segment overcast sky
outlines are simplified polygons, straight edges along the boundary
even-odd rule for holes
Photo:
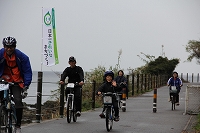
[[[187,45],[189,40],[200,40],[200,0],[78,0],[27,0],[22,2],[13,0],[0,0],[0,39],[1,39],[7,36],[13,36],[18,40],[17,48],[27,54],[30,58],[33,70],[36,71],[63,71],[68,65],[68,60],[69,56],[74,56],[77,60],[77,65],[80,65],[85,71],[89,71],[100,65],[109,68],[109,66],[116,66],[118,59],[118,51],[122,48],[122,53],[120,61],[121,69],[127,70],[128,67],[134,69],[145,64],[137,55],[143,57],[140,52],[158,57],[162,54],[162,45],[164,45],[164,49],[165,56],[169,59],[180,58],[181,62],[176,69],[179,73],[199,73],[199,66],[194,59],[191,63],[184,63],[189,54],[185,50],[185,46]],[[59,62],[57,66],[48,67],[41,65],[42,33],[42,7],[51,7],[55,8],[56,26]]]

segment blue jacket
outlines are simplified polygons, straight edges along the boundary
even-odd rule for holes
[[[14,52],[16,57],[16,62],[19,69],[22,77],[23,77],[23,81],[25,86],[29,86],[31,84],[32,78],[32,71],[30,63],[29,57],[19,50],[17,49],[16,48]],[[5,49],[3,48],[1,49],[0,50],[0,77],[2,76],[4,69],[5,64],[6,62],[5,63],[4,53]]]
[[[170,77],[167,83],[167,85],[174,86],[176,86],[180,88],[181,85],[182,87],[182,80],[179,78],[178,77],[174,79],[172,76],[171,79]]]

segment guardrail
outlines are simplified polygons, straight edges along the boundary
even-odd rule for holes
[[[151,90],[155,88],[158,88],[162,86],[166,85],[167,81],[168,81],[169,77],[168,75],[156,75],[138,74],[131,74],[133,75],[128,75],[125,77],[129,80],[128,81],[129,96],[136,96]],[[96,104],[96,101],[100,99],[98,98],[96,98],[95,93],[97,88],[103,83],[96,83],[96,81],[92,81],[91,83],[85,83],[85,85],[83,87],[83,99],[88,98],[89,102],[90,100],[89,104],[91,104],[91,109],[94,109]],[[42,96],[51,96],[49,95],[42,95],[42,83],[45,83],[43,82],[42,81],[42,72],[38,72],[37,91],[37,95],[36,114],[36,122],[40,122],[42,116],[41,113],[41,102]],[[64,94],[65,86],[66,85],[60,85],[60,89],[59,106],[59,114],[61,118],[64,117],[64,106],[65,102],[64,100],[65,92]],[[192,82],[194,82],[194,74],[191,75]],[[188,81],[189,77],[188,72],[186,76],[186,81]],[[199,74],[197,74],[197,82],[199,82]],[[181,74],[181,78],[184,78],[183,75],[184,74]]]

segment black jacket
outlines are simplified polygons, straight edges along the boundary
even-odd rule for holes
[[[125,82],[126,84],[126,88],[127,86],[127,79],[123,76],[118,76],[114,79],[119,86],[121,84],[119,83]]]
[[[75,66],[74,68],[68,67],[64,70],[61,76],[61,81],[65,81],[66,77],[68,77],[68,83],[74,83],[78,82],[78,83],[82,81],[84,82],[84,76],[83,69],[79,66]]]
[[[107,81],[101,85],[96,92],[96,95],[99,91],[104,93],[111,92],[115,93],[116,92],[120,92],[121,90],[121,88],[117,85],[116,87],[112,86],[112,82],[107,82]]]

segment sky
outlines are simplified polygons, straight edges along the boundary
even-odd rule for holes
[[[145,59],[145,58],[140,52],[157,57],[163,55],[169,59],[179,58],[180,62],[175,70],[180,73],[199,73],[199,69],[200,65],[196,64],[196,60],[189,62],[184,62],[190,54],[186,52],[185,48],[189,40],[200,40],[200,0],[55,0],[31,0],[21,1],[9,0],[10,1],[0,0],[0,40],[7,36],[12,36],[16,38],[17,42],[17,48],[19,49],[29,56],[33,71],[63,71],[68,65],[68,59],[71,55],[75,57],[78,65],[82,67],[84,71],[89,71],[103,65],[108,70],[110,66],[114,67],[118,62],[119,50],[123,51],[120,57],[120,68],[126,71],[129,69],[135,69],[146,64],[136,55],[138,55]],[[59,64],[49,67],[42,65],[42,7],[53,8],[55,9],[57,43]]]

